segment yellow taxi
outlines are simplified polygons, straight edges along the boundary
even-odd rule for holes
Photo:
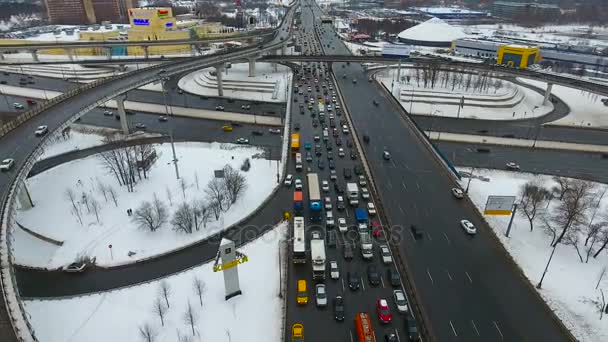
[[[304,329],[303,324],[299,323],[296,323],[292,325],[292,337],[291,341],[294,342],[304,342],[304,333],[303,335]]]
[[[307,284],[306,280],[300,279],[297,283],[297,304],[302,305],[306,305],[308,302]]]
[[[233,127],[230,125],[226,125],[222,126],[223,131],[227,132],[231,132],[233,131]]]

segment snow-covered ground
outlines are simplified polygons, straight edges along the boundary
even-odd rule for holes
[[[402,68],[401,79],[408,76],[411,78],[409,83],[397,82],[397,68],[378,72],[375,76],[381,80],[389,90],[393,89],[393,94],[398,97],[403,107],[409,111],[411,106],[412,113],[422,115],[453,117],[457,117],[460,98],[465,97],[464,107],[460,111],[460,118],[466,118],[492,120],[508,120],[521,119],[546,115],[554,109],[552,104],[543,105],[543,96],[532,89],[503,80],[498,81],[502,85],[498,89],[492,86],[482,92],[473,89],[465,90],[465,75],[453,91],[448,81],[448,87],[443,87],[440,79],[434,88],[424,88],[422,79],[419,86],[415,79],[415,70]],[[494,85],[497,80],[492,78],[489,84]],[[436,95],[436,97],[422,97],[422,95]],[[413,104],[410,103],[413,91]],[[473,84],[476,79],[473,75]]]
[[[105,136],[117,134],[117,130],[93,127],[73,126],[69,135],[65,136],[60,135],[52,138],[45,147],[44,152],[40,159],[44,159],[71,151],[76,150],[89,148],[95,146],[102,145]]]
[[[581,262],[573,246],[559,244],[539,292],[545,300],[579,341],[584,342],[608,341],[608,325],[605,320],[600,321],[600,313],[595,304],[602,301],[599,289],[608,290],[608,275],[603,278],[597,290],[595,288],[602,270],[608,263],[608,252],[604,251],[595,260],[592,256],[587,263]],[[536,285],[539,281],[551,252],[551,239],[542,227],[542,220],[536,220],[534,230],[530,231],[528,220],[520,211],[515,217],[509,239],[505,235],[510,216],[485,216],[495,233],[518,264],[532,284]],[[470,185],[469,196],[482,213],[489,195],[517,196],[521,185],[537,177],[549,190],[557,184],[550,176],[482,169],[475,169],[473,179]],[[599,223],[605,220],[600,213],[604,213],[608,205],[608,196],[604,196],[593,222]],[[556,197],[549,204],[548,209],[541,208],[543,213],[551,213],[559,202]],[[581,235],[579,246],[585,259],[584,245],[585,236]],[[605,190],[606,185],[597,184],[599,195]],[[463,178],[461,185],[465,188],[469,178]],[[471,168],[459,168],[459,170],[470,172]],[[588,219],[592,216],[589,212]]]
[[[243,63],[233,64],[223,72],[222,77],[224,88],[224,97],[253,100],[269,102],[286,102],[286,95],[290,88],[290,80],[292,73],[288,67],[281,65],[277,65],[275,70],[274,64],[270,63],[255,62],[255,77],[249,77],[249,67],[248,63]],[[190,73],[181,78],[178,83],[178,86],[185,91],[194,94],[205,96],[218,96],[217,83],[215,83],[215,76],[210,76],[209,72],[216,69],[211,68],[207,68]],[[253,87],[249,88],[229,89],[233,82],[243,85],[259,83],[265,85],[259,89],[270,87],[275,88],[269,92],[262,92]]]
[[[123,341],[143,341],[138,329],[147,323],[157,332],[154,341],[183,341],[178,336],[192,336],[191,325],[184,323],[183,317],[189,303],[196,315],[195,336],[190,341],[204,341],[223,342],[238,341],[261,342],[278,342],[282,340],[282,301],[279,297],[278,251],[280,242],[285,236],[287,224],[283,223],[273,230],[239,250],[248,256],[249,261],[238,266],[242,294],[225,301],[223,275],[212,271],[212,263],[208,263],[164,279],[170,286],[169,306],[162,326],[158,315],[154,313],[154,305],[159,296],[160,281],[104,293],[63,300],[31,300],[25,302],[25,307],[38,337],[47,342],[85,341],[90,342]],[[205,286],[201,307],[199,297],[192,286],[195,277],[203,281]]]
[[[159,158],[150,171],[147,179],[140,180],[131,193],[119,186],[115,177],[108,172],[97,155],[60,165],[29,179],[27,185],[35,206],[29,210],[19,211],[17,221],[34,232],[65,243],[51,255],[37,254],[32,241],[21,241],[18,234],[15,243],[16,263],[39,267],[56,268],[67,264],[84,255],[97,258],[97,265],[108,266],[132,262],[170,251],[192,243],[224,229],[240,220],[258,207],[276,185],[276,173],[278,161],[257,158],[263,151],[256,147],[214,143],[178,143],[176,147],[180,176],[185,182],[185,196],[182,191],[180,181],[176,180],[170,144],[155,145]],[[219,170],[227,164],[238,170],[246,158],[250,158],[251,170],[243,173],[247,181],[247,189],[238,201],[216,221],[212,218],[206,227],[189,234],[174,231],[169,222],[153,233],[137,227],[125,211],[130,208],[134,211],[145,201],[152,201],[155,195],[166,204],[171,218],[173,213],[181,203],[205,199],[204,188],[214,176],[214,170]],[[67,189],[73,189],[81,212],[83,225],[79,221],[66,194]],[[99,183],[115,188],[118,204],[114,204],[109,195],[107,201],[99,189]],[[93,210],[88,211],[82,199],[83,194],[99,203],[99,223]],[[42,246],[48,243],[36,240]],[[112,244],[112,256],[108,248]],[[130,252],[137,253],[129,257]]]
[[[567,104],[570,109],[570,113],[565,117],[548,124],[572,126],[602,128],[608,128],[608,106],[605,106],[601,101],[602,96],[572,88],[558,85],[553,85],[552,94],[558,97]],[[522,78],[519,78],[520,81],[534,85],[542,88],[546,88],[545,82]]]

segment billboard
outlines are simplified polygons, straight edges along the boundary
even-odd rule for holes
[[[507,215],[505,216],[511,215],[513,207],[514,201],[515,203],[516,197],[514,196],[488,196],[484,212],[485,215]]]
[[[133,24],[139,26],[149,26],[150,22],[150,20],[148,19],[137,18],[133,18]]]
[[[389,57],[409,57],[411,51],[411,47],[407,45],[385,44],[382,47],[382,56]]]
[[[163,9],[159,9],[158,8],[157,13],[158,18],[167,18],[169,15],[169,10]]]

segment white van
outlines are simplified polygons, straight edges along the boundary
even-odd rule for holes
[[[296,153],[296,169],[297,171],[301,171],[302,169],[302,158],[301,153]]]

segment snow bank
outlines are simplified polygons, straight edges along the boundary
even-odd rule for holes
[[[95,342],[118,341],[140,341],[139,327],[146,323],[150,324],[158,334],[155,341],[178,341],[178,336],[193,335],[190,326],[184,323],[183,316],[189,302],[198,318],[195,327],[196,336],[193,341],[227,342],[231,341],[272,342],[282,341],[281,327],[282,317],[281,300],[278,296],[279,289],[278,258],[279,240],[284,239],[287,225],[284,223],[253,242],[238,249],[249,257],[249,261],[239,266],[240,285],[243,294],[226,301],[222,273],[213,273],[211,262],[165,279],[171,287],[168,310],[162,327],[159,317],[153,311],[153,304],[158,297],[159,281],[120,290],[65,300],[25,301],[25,308],[38,335],[48,342],[81,341]],[[199,299],[193,288],[194,276],[203,280],[206,287],[201,308]]]
[[[600,314],[594,303],[601,300],[600,288],[608,292],[608,276],[605,276],[599,287],[595,290],[602,268],[608,264],[608,252],[604,251],[595,260],[591,257],[588,263],[581,263],[574,247],[560,244],[557,248],[542,287],[538,292],[580,342],[608,341],[608,325],[599,320]],[[510,216],[485,216],[495,233],[533,285],[538,283],[551,252],[551,238],[545,233],[539,220],[536,221],[534,230],[530,231],[528,220],[520,213],[515,217],[509,239],[505,235]],[[518,195],[520,186],[538,176],[531,174],[483,169],[475,169],[473,179],[470,185],[469,196],[481,213],[489,195]],[[546,187],[550,188],[556,185],[551,176],[541,175],[539,177]],[[605,212],[608,205],[608,196],[603,197],[598,213]],[[550,212],[559,202],[554,198],[545,212]],[[461,185],[465,188],[469,178],[463,178]],[[604,220],[597,215],[594,222],[598,223]],[[579,247],[583,254],[584,237]],[[463,171],[470,171],[470,168],[458,168]]]
[[[170,144],[155,145],[159,158],[150,171],[147,179],[140,180],[131,194],[123,187],[119,187],[116,178],[107,171],[98,157],[93,156],[58,166],[29,179],[27,183],[35,206],[31,209],[18,212],[18,222],[35,232],[59,241],[64,241],[64,245],[57,249],[46,263],[33,263],[27,256],[38,251],[25,248],[15,250],[16,263],[30,266],[54,268],[68,264],[81,255],[96,257],[98,265],[109,266],[132,262],[157,255],[193,243],[228,227],[252,212],[272,191],[276,184],[277,161],[255,158],[264,151],[255,147],[213,143],[177,143],[176,150],[180,175],[186,185],[185,196],[175,175]],[[180,203],[205,198],[204,187],[214,176],[213,171],[220,169],[227,163],[238,170],[246,158],[250,159],[252,168],[245,174],[248,187],[243,196],[217,221],[211,220],[204,229],[188,234],[173,231],[169,222],[154,233],[137,228],[125,211],[130,208],[134,210],[144,201],[151,201],[155,195],[167,204],[170,213],[174,212]],[[98,223],[93,210],[89,213],[84,203],[79,204],[84,217],[82,226],[72,211],[72,206],[66,195],[66,189],[73,189],[79,201],[84,193],[90,198],[95,198],[100,205]],[[113,187],[117,191],[118,207],[110,199],[106,201],[98,186],[100,182]],[[108,245],[112,245],[112,256]],[[198,189],[195,183],[198,176]],[[136,253],[129,257],[130,252]]]

